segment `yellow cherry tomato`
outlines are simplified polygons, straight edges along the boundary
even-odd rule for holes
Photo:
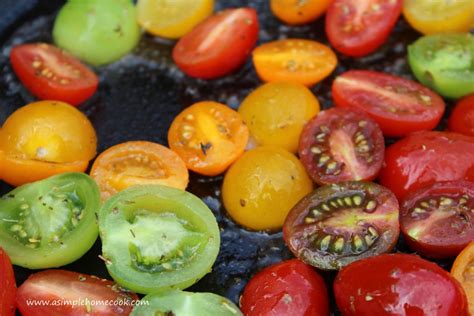
[[[137,19],[139,24],[147,31],[152,34],[168,38],[176,39],[181,37],[192,30],[198,24],[213,13],[214,0],[139,0],[137,4]]]
[[[284,22],[291,25],[296,25],[303,24],[311,22],[315,20],[323,14],[327,9],[332,1],[333,0],[270,0],[270,5],[272,13],[278,18]]]
[[[222,193],[225,208],[234,220],[245,227],[255,230],[275,230],[281,228],[289,211],[298,201],[312,190],[312,183],[300,161],[292,154],[285,150],[275,147],[259,147],[245,153],[230,168],[224,178]]]
[[[319,102],[309,89],[299,83],[285,82],[268,83],[258,88],[245,98],[238,110],[249,129],[252,138],[257,145],[271,145],[281,147],[291,152],[296,152],[299,144],[299,138],[303,128],[307,121],[316,115],[320,110]]]
[[[474,4],[473,0],[457,0],[453,1],[439,0],[404,0],[403,9],[403,13],[406,19],[413,28],[424,34],[428,34],[454,32],[465,32],[469,30],[474,21]]]

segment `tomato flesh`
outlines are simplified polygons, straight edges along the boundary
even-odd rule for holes
[[[414,255],[400,254],[385,254],[365,259],[353,263],[339,272],[334,282],[334,291],[337,304],[343,315],[352,316],[367,315],[388,316],[398,315],[462,316],[467,316],[467,306],[466,297],[458,282],[439,266]]]
[[[299,155],[302,162],[310,176],[319,184],[327,184],[353,180],[370,180],[376,177],[382,165],[385,146],[381,130],[376,123],[364,114],[343,109],[333,108],[320,113],[306,124],[300,138]]]
[[[315,20],[319,17],[326,11],[332,0],[308,0],[304,1],[296,0],[270,0],[270,7],[273,14],[278,18],[284,22],[291,25],[296,25],[305,24],[311,22]]]
[[[472,241],[458,256],[454,262],[451,271],[452,276],[461,283],[467,296],[469,307],[469,311],[470,315],[474,315],[474,241]]]
[[[413,81],[381,72],[358,70],[351,70],[337,77],[334,81],[332,87],[333,98],[336,106],[360,110],[366,113],[379,124],[385,136],[394,137],[400,137],[416,131],[429,130],[435,128],[441,119],[445,109],[445,104],[442,98],[427,88]]]
[[[10,260],[7,254],[1,247],[0,249],[0,315],[5,316],[14,316],[16,307],[15,302],[16,289],[15,278],[13,268]]]
[[[474,136],[474,94],[471,94],[458,101],[454,109],[449,118],[448,124],[449,130],[455,132],[463,134],[470,136]]]
[[[335,49],[345,55],[359,57],[367,55],[373,52],[385,42],[397,21],[402,9],[402,0],[360,0],[356,1],[348,0],[334,0],[328,9],[326,16],[326,33],[330,42]]]
[[[328,296],[326,287],[323,278],[310,266],[305,264],[297,259],[292,259],[270,266],[259,272],[253,277],[246,286],[242,295],[240,302],[243,313],[247,316],[268,315],[302,315],[329,316],[329,311]]]
[[[307,263],[320,269],[329,270],[337,270],[359,259],[390,251],[396,244],[399,234],[398,216],[399,212],[398,202],[394,195],[387,189],[377,184],[368,182],[343,182],[343,183],[324,186],[317,189],[309,194],[293,207],[286,219],[283,229],[283,236],[287,245],[295,256]]]

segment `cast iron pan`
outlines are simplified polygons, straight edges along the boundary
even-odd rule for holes
[[[250,62],[237,72],[222,79],[209,81],[192,79],[181,73],[173,63],[170,56],[174,42],[144,35],[138,47],[130,54],[116,63],[95,69],[100,77],[100,86],[95,96],[79,108],[89,117],[97,131],[99,142],[98,153],[120,142],[132,140],[148,140],[167,145],[166,136],[170,123],[181,110],[195,102],[203,100],[214,100],[236,108],[249,92],[261,84]],[[210,178],[192,174],[188,190],[202,198],[215,214],[219,223],[222,239],[220,252],[212,272],[188,290],[213,292],[227,297],[236,303],[244,286],[254,273],[269,265],[291,257],[282,239],[282,233],[251,232],[241,228],[230,219],[222,207],[220,193],[222,177]],[[27,42],[52,42],[51,33],[54,17],[64,1],[56,0],[0,0],[0,125],[15,109],[35,100],[22,86],[11,69],[8,57],[11,46]],[[339,55],[339,64],[333,75],[312,89],[324,108],[332,107],[330,85],[335,76],[349,69],[369,69],[388,72],[413,79],[406,61],[406,47],[420,36],[401,19],[387,43],[374,54],[360,59],[353,59]],[[216,11],[228,7],[249,6],[258,9],[260,26],[259,42],[266,42],[282,38],[307,38],[327,43],[324,31],[324,18],[310,25],[295,27],[284,26],[271,15],[267,0],[217,0]],[[102,251],[99,239],[91,250],[79,260],[62,268],[109,278],[104,263],[97,257]],[[33,271],[15,267],[16,279],[19,286]],[[330,292],[335,273],[324,272]],[[0,182],[0,195],[8,192],[11,188]],[[396,251],[410,252],[401,240]],[[438,262],[443,268],[449,268],[451,261]],[[332,297],[333,315],[339,315]]]

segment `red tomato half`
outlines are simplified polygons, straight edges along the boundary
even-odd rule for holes
[[[406,194],[424,186],[443,181],[454,181],[461,180],[474,181],[474,137],[467,136],[455,133],[430,131],[432,132],[426,132],[414,133],[388,147],[385,153],[385,163],[380,173],[380,183],[390,189],[399,199],[403,199]]]
[[[328,295],[324,281],[320,275],[315,272],[311,266],[305,264],[297,259],[291,259],[266,268],[255,275],[250,281],[245,288],[240,303],[242,312],[247,316],[259,316],[263,315],[282,316],[292,315],[299,316],[322,316],[329,315]]]
[[[467,316],[467,301],[466,296],[459,283],[446,271],[435,264],[413,255],[401,254],[384,254],[355,262],[341,270],[334,281],[334,291],[337,305],[344,316],[390,316]]]
[[[10,58],[14,71],[23,84],[32,94],[40,99],[62,101],[73,105],[77,105],[83,102],[92,96],[97,89],[98,83],[98,79],[95,73],[70,54],[54,46],[42,43],[26,44],[14,47],[11,51]]]
[[[415,131],[430,130],[436,127],[445,111],[445,104],[442,98],[427,88],[413,81],[381,72],[358,70],[351,70],[337,77],[333,82],[332,88],[333,98],[336,106],[360,110],[366,113],[380,125],[384,135],[394,137],[404,136]]]
[[[15,315],[15,300],[16,288],[14,274],[11,262],[7,254],[0,247],[0,316],[11,316]]]
[[[449,130],[471,136],[474,136],[474,94],[465,97],[459,101],[450,116],[448,123]]]
[[[326,16],[326,32],[329,40],[334,48],[340,52],[346,55],[358,57],[372,53],[385,42],[397,21],[402,9],[402,0],[334,0],[328,9]]]
[[[251,8],[227,9],[208,18],[197,26],[189,33],[182,37],[173,49],[172,58],[180,69],[191,77],[209,79],[223,76],[239,68],[246,60],[250,52],[257,42],[259,29],[257,15],[256,11]]]
[[[45,270],[31,275],[18,289],[16,299],[16,303],[23,316],[42,316],[46,315],[51,316],[101,316],[130,315],[132,308],[132,300],[138,300],[137,295],[124,291],[117,285],[111,281],[93,276],[79,273],[62,270]],[[50,302],[40,305],[35,305],[31,303],[34,302]]]

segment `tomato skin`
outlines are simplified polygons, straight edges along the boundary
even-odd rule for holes
[[[468,300],[469,308],[470,315],[474,315],[474,271],[472,268],[472,264],[474,261],[474,240],[456,257],[451,270],[451,275],[460,282],[465,291]]]
[[[379,179],[381,184],[389,188],[399,199],[403,199],[408,193],[421,187],[442,181],[452,181],[461,180],[474,181],[474,137],[467,136],[455,133],[430,131],[431,132],[421,132],[412,134],[390,146],[386,149],[385,156],[385,163],[380,173]]]
[[[240,302],[242,312],[247,316],[269,315],[276,316],[296,315],[307,316],[324,316],[329,315],[329,307],[327,290],[323,278],[310,266],[305,264],[297,259],[291,259],[268,267],[257,273],[246,286],[243,292]]]
[[[373,52],[385,42],[398,19],[402,10],[402,0],[387,1],[373,0],[360,0],[356,1],[348,0],[334,0],[327,10],[326,17],[326,33],[331,44],[338,51],[346,55],[356,57],[361,57],[369,54]]]
[[[334,282],[334,291],[337,305],[344,316],[359,316],[363,315],[394,316],[402,315],[411,316],[467,316],[467,305],[466,296],[459,284],[450,274],[434,263],[424,260],[414,255],[400,254],[386,254],[365,259],[353,263],[339,272]]]
[[[4,250],[0,247],[0,315],[5,316],[15,316],[15,301],[16,289],[14,273],[12,265],[10,260],[8,256]]]
[[[381,72],[358,70],[352,70],[342,74],[333,81],[332,90],[333,99],[337,107],[344,107],[363,111],[379,124],[385,136],[394,137],[400,137],[416,131],[431,130],[436,127],[441,119],[445,109],[445,104],[442,98],[429,89],[413,81]]]
[[[31,275],[18,289],[16,297],[16,303],[23,316],[31,316],[58,316],[62,315],[69,316],[84,316],[88,315],[99,316],[130,315],[132,309],[131,301],[139,300],[137,295],[123,290],[116,286],[114,282],[105,279],[101,279],[95,276],[62,270],[46,270]],[[108,301],[123,301],[122,305],[118,305],[111,304],[105,305],[91,305],[97,304],[99,300]],[[49,302],[50,306],[30,304],[33,301],[42,302]],[[92,303],[88,306],[85,302],[86,298]],[[53,304],[59,300],[63,305]],[[72,303],[65,304],[69,299]],[[76,305],[73,304],[75,300]]]
[[[74,105],[78,105],[91,97],[97,89],[99,81],[97,76],[93,72],[74,57],[66,52],[54,46],[42,43],[35,44],[27,44],[16,46],[11,50],[10,57],[13,69],[23,84],[32,94],[41,99],[62,101]]]
[[[448,126],[449,130],[455,132],[463,134],[470,136],[474,136],[474,93],[459,100],[449,118],[448,122]]]
[[[189,76],[198,78],[209,79],[220,77],[234,71],[242,65],[246,60],[251,50],[257,42],[259,28],[257,14],[255,10],[251,8],[238,8],[236,9],[229,9],[219,12],[200,23],[195,28],[180,39],[174,48],[172,54],[173,59],[179,68]]]

